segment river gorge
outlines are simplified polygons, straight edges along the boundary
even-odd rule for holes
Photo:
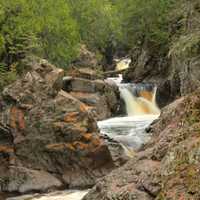
[[[151,136],[146,130],[153,121],[159,117],[160,111],[156,103],[156,86],[152,84],[135,84],[123,83],[122,75],[120,73],[119,77],[106,78],[105,82],[116,84],[119,89],[121,98],[125,105],[125,109],[126,113],[118,116],[101,121],[97,123],[101,133],[102,134],[120,143],[122,146],[126,155],[130,158],[134,157],[135,151],[139,150],[142,146],[150,140]],[[67,190],[65,191],[59,191],[46,194],[34,194],[21,196],[17,197],[7,198],[7,200],[71,200],[82,200],[84,196],[88,193],[88,190]],[[121,67],[123,67],[121,63]]]
[[[110,199],[136,200],[162,200],[163,195],[175,200],[182,198],[189,199],[194,195],[198,195],[198,182],[191,182],[191,180],[197,180],[199,167],[198,163],[199,151],[199,106],[200,98],[198,89],[189,95],[179,98],[160,110],[156,102],[158,89],[155,83],[148,82],[138,83],[129,82],[124,83],[122,76],[102,80],[87,69],[68,72],[67,77],[63,70],[52,65],[45,60],[34,61],[30,63],[31,69],[15,82],[4,89],[0,98],[1,102],[0,107],[1,112],[0,119],[0,159],[1,163],[0,170],[0,187],[2,200],[34,200],[38,199],[43,200],[95,200]]]
[[[51,0],[42,1],[38,0],[0,0],[0,200],[200,200],[200,0],[64,0],[55,1]]]

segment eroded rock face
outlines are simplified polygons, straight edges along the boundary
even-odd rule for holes
[[[64,80],[64,84],[63,89],[68,92],[74,97],[85,103],[88,107],[89,110],[93,113],[93,117],[97,120],[102,120],[110,117],[117,114],[118,113],[120,106],[120,97],[118,87],[115,85],[106,83],[105,81],[97,79],[98,80],[91,80],[83,78],[69,77],[65,77]]]
[[[112,172],[107,176],[99,181],[84,199],[85,200],[98,200],[102,199],[115,200],[121,199],[126,200],[133,200],[150,199],[161,200],[165,199],[176,200],[185,200],[192,199],[196,200],[200,199],[200,190],[199,186],[200,178],[199,170],[200,162],[200,141],[200,88],[197,91],[176,101],[163,109],[160,119],[152,125],[151,130],[153,134],[152,140],[143,147],[143,149],[136,154],[135,158],[130,161],[120,168]]]
[[[0,191],[7,192],[19,192],[24,193],[32,191],[46,191],[51,188],[70,187],[80,187],[84,188],[93,185],[98,178],[103,176],[111,171],[113,167],[118,166],[119,162],[115,163],[116,158],[113,159],[107,144],[99,134],[96,122],[91,111],[90,107],[73,95],[62,90],[64,73],[63,70],[56,68],[44,60],[40,60],[31,64],[31,69],[21,78],[3,90],[0,109],[1,113],[0,118]],[[104,87],[104,83],[95,84],[95,87]],[[82,88],[75,84],[74,88],[79,88],[81,93]],[[93,85],[88,83],[88,87],[92,89]]]
[[[86,45],[81,45],[79,55],[77,59],[78,60],[75,60],[73,64],[78,67],[86,67],[93,68],[97,67],[98,63],[98,61],[95,54],[87,49]]]

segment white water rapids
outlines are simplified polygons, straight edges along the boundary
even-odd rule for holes
[[[127,116],[123,117],[119,117],[113,118],[98,122],[98,126],[102,134],[105,134],[112,138],[113,138],[123,144],[123,146],[129,149],[137,150],[145,143],[149,140],[151,136],[147,133],[146,133],[145,129],[156,119],[157,119],[160,114],[160,110],[156,104],[156,87],[152,85],[146,84],[139,84],[141,85],[133,84],[125,84],[121,83],[122,77],[120,74],[119,78],[109,78],[108,81],[114,81],[118,86],[120,91],[121,97],[124,100],[126,108]]]
[[[99,122],[98,125],[101,131],[101,133],[105,134],[121,143],[126,147],[131,148],[135,150],[139,149],[140,147],[150,139],[150,135],[146,133],[145,128],[147,128],[152,122],[154,120],[158,118],[158,115],[145,115],[143,116],[136,116],[124,117],[114,118],[107,120]]]

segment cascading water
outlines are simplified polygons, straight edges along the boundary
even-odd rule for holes
[[[116,63],[117,62],[116,66],[116,70],[124,70],[128,68],[129,68],[130,62],[131,64],[131,59],[127,58],[126,59],[118,60],[120,59],[115,59]]]
[[[120,89],[121,96],[125,102],[126,106],[126,109],[128,116],[132,116],[150,114],[159,115],[160,113],[160,111],[156,104],[155,99],[156,91],[156,87],[152,90],[154,91],[140,91],[140,95],[142,96],[137,97],[133,95],[129,89],[128,89],[126,84],[124,87],[124,84],[120,84],[119,87],[119,91]]]
[[[118,86],[120,91],[121,97],[124,100],[126,107],[127,116],[123,117],[118,117],[98,122],[98,125],[102,133],[107,135],[112,138],[120,142],[124,147],[126,151],[130,155],[130,150],[134,149],[135,150],[139,149],[141,146],[149,140],[150,136],[145,130],[152,122],[153,120],[157,119],[160,114],[160,111],[156,104],[156,93],[157,89],[154,85],[150,84],[125,84],[121,83],[122,77],[120,74],[119,78],[109,78],[109,81],[114,81]]]

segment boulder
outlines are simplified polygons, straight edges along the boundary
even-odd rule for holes
[[[103,176],[110,172],[114,167],[119,166],[119,159],[113,158],[108,145],[100,135],[90,107],[84,103],[84,100],[80,101],[77,96],[62,90],[64,73],[62,69],[59,69],[43,60],[31,63],[29,69],[23,76],[3,90],[1,99],[0,132],[0,191],[5,192],[22,192],[39,191],[43,192],[49,189],[63,187],[72,188],[76,187],[83,188],[92,186],[98,178]],[[83,89],[91,94],[94,90],[94,96],[98,90],[100,95],[104,95],[110,88],[101,81],[88,82],[81,79],[73,80],[72,88],[77,92]],[[109,101],[104,96],[106,107]],[[92,97],[86,101],[89,102],[94,98]],[[99,96],[96,97],[100,104]],[[83,84],[87,85],[78,85],[78,83]]]
[[[75,61],[74,59],[73,65],[77,67],[85,67],[94,68],[98,66],[98,61],[96,55],[92,52],[87,49],[86,45],[82,44],[80,47],[79,54],[78,58]]]
[[[105,199],[112,200],[110,199],[116,200],[120,199],[127,200],[142,200],[140,199],[148,200],[152,200],[155,195],[158,194],[161,188],[160,181],[159,172],[160,166],[159,162],[147,160],[139,160],[135,158],[131,161],[130,161],[123,167],[113,171],[113,172],[104,178],[98,181],[94,188],[87,194],[83,200],[94,200],[92,199],[98,200]]]
[[[3,190],[6,190],[10,192],[15,192],[26,193],[32,191],[39,191],[44,192],[49,190],[50,189],[54,188],[58,188],[62,186],[63,185],[61,181],[56,178],[56,177],[45,171],[37,170],[32,170],[22,167],[12,167],[12,165],[9,169],[9,178],[8,183]]]
[[[64,81],[63,90],[64,90],[70,93],[71,95],[87,105],[89,110],[93,113],[94,118],[97,120],[102,120],[110,117],[115,115],[117,114],[120,107],[120,97],[118,88],[116,85],[110,84],[102,80],[91,80],[80,78],[75,78],[68,76],[69,77],[64,77]]]

